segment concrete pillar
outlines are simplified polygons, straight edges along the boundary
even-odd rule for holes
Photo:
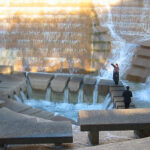
[[[99,143],[99,131],[93,130],[94,131],[89,131],[88,133],[88,137],[91,144],[94,145],[98,145]]]

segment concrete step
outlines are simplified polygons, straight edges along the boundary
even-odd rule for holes
[[[139,67],[145,68],[149,68],[150,66],[150,58],[144,58],[136,57],[134,60],[133,58],[132,65]]]
[[[15,112],[21,113],[28,110],[32,108],[32,107],[22,103],[20,103],[14,100],[10,99],[6,99],[5,102],[5,107]]]
[[[145,58],[150,58],[150,48],[146,49],[148,48],[139,47],[138,49],[137,47],[137,54],[136,52],[137,56],[139,56]]]
[[[48,74],[33,73],[29,73],[28,75],[32,89],[35,90],[39,90],[46,91],[47,88],[50,83],[51,79],[52,81],[53,76]]]
[[[64,76],[56,76],[56,78],[55,76],[53,80],[52,78],[51,85],[50,84],[51,88],[54,92],[56,92],[63,93],[66,86],[68,82],[69,78],[70,77]]]
[[[110,92],[115,91],[124,91],[126,89],[124,88],[126,87],[122,86],[117,87],[119,86],[115,86],[111,87],[111,85],[109,89]]]
[[[23,115],[19,113],[17,113],[6,108],[1,108],[0,111],[0,118],[1,122],[0,127],[1,125],[0,132],[0,142],[1,146],[4,146],[4,144],[32,144],[51,143],[71,143],[73,142],[72,133],[72,126],[70,122],[54,122],[39,118],[35,117],[32,117],[27,115]]]
[[[148,70],[144,68],[140,68],[132,66],[128,71],[127,69],[127,72],[126,79],[131,81],[138,82],[145,82],[147,77],[149,73],[149,70]]]
[[[69,82],[68,85],[69,91],[72,92],[78,92],[82,81],[83,79],[80,77],[72,77]]]

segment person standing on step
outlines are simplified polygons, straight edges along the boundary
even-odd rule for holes
[[[119,81],[119,68],[118,64],[115,64],[115,66],[112,62],[111,64],[114,68],[113,73],[113,79],[116,85],[118,85]]]
[[[125,109],[128,109],[131,102],[132,93],[129,89],[131,88],[128,86],[127,86],[125,91],[123,92],[122,96],[124,97]]]

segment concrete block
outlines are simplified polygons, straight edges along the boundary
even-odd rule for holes
[[[69,77],[65,76],[56,76],[51,82],[50,88],[51,86],[52,91],[56,92],[60,92],[60,93],[64,92],[64,91],[69,79]]]
[[[17,113],[6,108],[1,108],[0,111],[1,128],[0,129],[0,143],[3,144],[31,144],[50,143],[57,143],[55,144],[62,143],[72,143],[73,139],[72,136],[72,126],[70,122],[63,121],[61,122],[53,122],[43,119],[35,117],[30,117],[32,116],[25,115],[18,113]]]
[[[81,81],[82,83],[82,78],[80,77],[72,77],[69,82],[68,85],[69,91],[72,92],[78,92],[80,87]]]
[[[28,78],[29,76],[30,83],[33,90],[39,90],[46,91],[47,88],[50,82],[53,77],[52,75],[46,74],[33,73],[29,73]]]
[[[144,68],[140,68],[132,66],[128,71],[127,69],[127,72],[126,79],[131,81],[138,82],[145,82],[147,77],[149,73],[149,71],[148,70]]]
[[[150,62],[149,64],[150,60],[149,58],[144,58],[136,57],[132,62],[133,65],[139,67],[145,68],[149,68],[150,66]]]

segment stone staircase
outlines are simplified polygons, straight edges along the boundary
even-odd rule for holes
[[[150,74],[150,46],[149,41],[144,41],[146,42],[141,42],[139,47],[136,48],[136,51],[134,57],[132,61],[132,65],[131,66],[127,71],[126,75],[126,79],[131,81],[138,82],[145,82],[147,78]]]

